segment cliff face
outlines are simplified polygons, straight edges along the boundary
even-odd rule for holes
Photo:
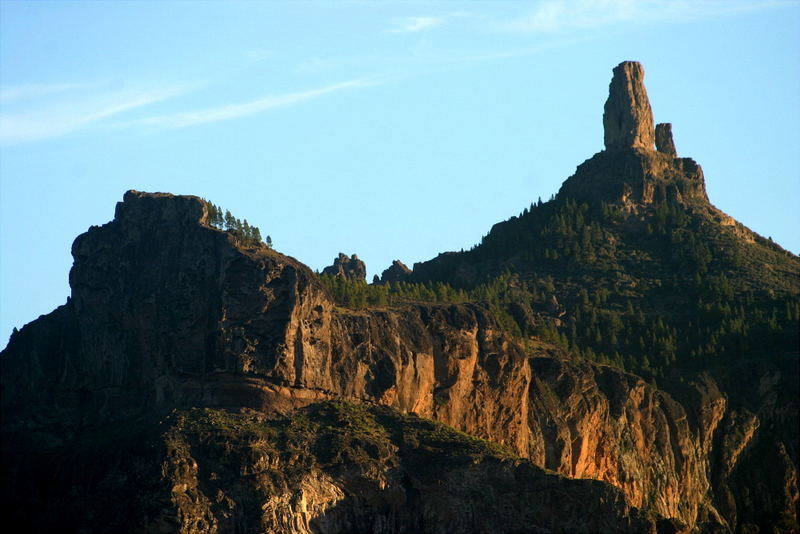
[[[789,523],[797,517],[797,365],[765,357],[715,365],[708,373],[683,373],[664,381],[666,393],[633,374],[575,358],[538,338],[512,339],[487,306],[479,304],[412,304],[354,310],[337,307],[316,275],[304,265],[266,247],[244,247],[233,234],[212,228],[201,198],[129,191],[117,206],[114,221],[79,236],[73,245],[72,294],[67,303],[16,332],[1,357],[3,465],[11,471],[3,490],[23,515],[38,506],[57,515],[69,507],[75,530],[98,531],[104,494],[117,488],[123,495],[153,495],[110,507],[128,530],[206,532],[262,529],[280,532],[399,531],[488,531],[530,524],[530,531],[672,531],[688,528],[749,531],[773,523],[782,512]],[[607,150],[586,161],[564,184],[557,199],[612,203],[630,218],[636,244],[653,206],[664,202],[721,217],[707,201],[702,170],[692,159],[676,157],[669,127],[654,128],[639,65],[628,62],[615,69],[605,113]],[[659,313],[667,313],[655,248],[635,249],[616,265],[610,253],[624,248],[627,233],[601,229],[598,216],[585,226],[604,239],[584,273],[614,272],[613,287],[630,296],[651,286]],[[546,311],[565,327],[577,325],[571,264],[549,297]],[[115,454],[92,481],[82,479],[82,468],[118,445],[136,459],[132,467]],[[435,420],[508,449],[469,445],[416,416]],[[532,216],[504,224],[517,255],[520,241],[511,230],[547,224]],[[459,270],[483,274],[468,254],[443,256]],[[540,318],[525,301],[510,312],[531,326]],[[780,253],[771,249],[746,261],[760,265]],[[372,407],[343,408],[329,399],[346,399]],[[791,292],[797,276],[774,276]],[[84,497],[64,497],[80,484],[87,484]],[[725,223],[706,218],[695,225],[716,229]],[[127,426],[143,429],[141,436],[126,432]],[[60,470],[57,464],[72,462],[76,469]],[[152,452],[133,453],[140,442]],[[542,236],[561,230],[554,224]],[[41,495],[42,484],[54,493]]]
[[[691,158],[677,158],[665,153],[652,150],[632,150],[605,151],[597,154],[579,166],[574,175],[566,180],[559,191],[559,196],[595,203],[602,201],[621,205],[630,210],[665,201],[670,201],[685,205],[690,204],[708,204],[702,168]]]
[[[459,430],[506,445],[537,465],[570,477],[598,479],[622,489],[629,504],[690,525],[700,520],[724,524],[711,501],[709,479],[714,439],[724,439],[729,470],[748,441],[752,420],[731,415],[727,434],[720,431],[720,421],[727,415],[722,395],[700,401],[701,419],[690,425],[684,406],[637,377],[608,367],[568,361],[557,348],[543,344],[526,352],[508,338],[488,310],[479,305],[411,305],[395,309],[356,311],[335,308],[313,274],[304,266],[267,248],[239,249],[231,235],[203,225],[203,205],[197,198],[128,192],[113,222],[79,236],[74,245],[73,294],[67,305],[16,333],[3,356],[3,407],[8,427],[38,419],[42,428],[56,421],[77,433],[82,425],[110,422],[175,407],[247,407],[270,413],[284,413],[333,396],[373,402],[447,423]]]
[[[624,61],[614,68],[612,79],[609,85],[609,95],[605,103],[603,116],[604,134],[604,143],[607,150],[637,148],[652,151],[655,138],[653,115],[644,83],[644,68],[640,63],[632,61]]]

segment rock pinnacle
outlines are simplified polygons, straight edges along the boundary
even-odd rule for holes
[[[643,81],[644,77],[644,69],[640,63],[626,60],[613,69],[613,77],[609,87],[609,95],[605,104],[603,117],[604,131],[604,142],[607,150],[634,148],[653,150],[655,138],[653,115]]]
[[[657,150],[662,153],[666,154],[670,156],[677,157],[677,151],[673,139],[671,123],[661,123],[656,125],[655,133]]]

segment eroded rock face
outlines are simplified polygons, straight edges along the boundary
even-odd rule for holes
[[[233,236],[205,225],[202,201],[196,198],[129,192],[118,207],[115,220],[78,237],[73,248],[72,297],[68,303],[17,332],[2,355],[2,394],[4,430],[42,433],[38,441],[65,439],[89,425],[113,423],[178,407],[252,408],[263,413],[287,413],[331,397],[370,401],[444,422],[465,432],[504,444],[537,465],[571,477],[596,479],[621,489],[628,503],[685,524],[724,529],[733,525],[736,515],[758,508],[739,499],[759,467],[749,452],[752,443],[778,447],[774,452],[791,468],[795,453],[786,442],[756,441],[762,419],[785,425],[797,407],[777,395],[785,378],[764,369],[743,374],[756,377],[751,394],[767,412],[730,411],[711,377],[694,380],[679,402],[634,376],[606,366],[572,362],[556,348],[545,344],[525,351],[508,337],[487,308],[479,305],[411,305],[390,309],[350,311],[334,307],[315,275],[304,265],[269,249],[238,249]],[[795,471],[777,466],[773,478],[782,489],[769,499],[790,502],[797,497]],[[712,481],[721,483],[712,501]],[[336,492],[319,489],[327,499]],[[652,151],[652,158],[667,157]]]
[[[685,205],[694,204],[708,205],[708,200],[702,168],[692,158],[676,158],[656,151],[629,150],[631,151],[602,151],[578,166],[575,173],[563,183],[558,194],[591,204],[601,201],[622,205],[625,209],[636,210],[642,207],[665,201],[670,201]]]
[[[334,308],[313,273],[303,265],[269,249],[245,250],[236,247],[232,236],[203,224],[205,214],[200,199],[130,192],[118,207],[115,220],[78,237],[73,248],[72,299],[67,305],[18,332],[3,355],[3,412],[18,414],[25,425],[33,412],[56,417],[65,425],[79,427],[87,421],[113,421],[143,413],[180,406],[248,407],[267,412],[286,412],[331,396],[370,400],[447,423],[463,431],[504,444],[540,465],[568,476],[594,478],[620,487],[630,502],[691,525],[708,491],[703,459],[686,426],[683,408],[635,377],[606,368],[554,359],[555,349],[533,359],[508,338],[488,310],[478,305],[419,305],[380,311],[351,312]]]
[[[343,253],[339,253],[338,257],[334,261],[332,265],[324,268],[322,273],[342,277],[349,280],[360,281],[365,281],[367,272],[365,264],[355,253],[350,257]]]
[[[656,125],[655,132],[655,141],[657,150],[662,153],[672,157],[677,157],[677,151],[673,139],[671,123],[660,123]]]
[[[672,136],[671,123],[661,123],[654,129],[652,112],[643,81],[645,72],[638,62],[626,61],[614,68],[603,116],[605,151],[596,154],[578,167],[575,173],[562,184],[559,195],[591,203],[601,201],[620,204],[627,210],[636,210],[640,207],[663,201],[670,201],[683,204],[698,203],[708,204],[702,168],[691,158],[678,158]],[[652,150],[655,142],[658,151]]]
[[[380,280],[382,283],[406,281],[412,272],[404,263],[399,260],[394,260],[391,266],[382,272]]]
[[[322,274],[328,274],[334,276],[340,276],[348,280],[357,280],[366,281],[367,277],[367,266],[360,260],[356,254],[349,257],[341,251],[338,257],[333,261],[333,265],[330,265],[322,269]]]
[[[613,69],[613,76],[609,86],[609,95],[605,104],[603,117],[605,149],[610,150],[637,148],[652,151],[655,139],[653,116],[646,90],[644,84],[644,69],[640,63],[626,60]]]

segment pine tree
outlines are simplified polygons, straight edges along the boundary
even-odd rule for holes
[[[216,213],[216,209],[214,205],[204,200],[207,210],[207,220],[210,225],[215,225]]]

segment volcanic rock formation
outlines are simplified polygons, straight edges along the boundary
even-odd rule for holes
[[[334,308],[314,274],[305,266],[266,247],[239,249],[234,236],[206,225],[203,201],[197,198],[129,191],[117,207],[115,220],[77,238],[73,247],[72,296],[68,303],[17,332],[2,355],[3,421],[7,444],[35,430],[53,444],[66,444],[99,425],[111,428],[179,407],[248,408],[267,413],[289,413],[300,407],[334,397],[374,402],[442,421],[461,429],[506,445],[537,464],[574,476],[594,476],[610,460],[617,470],[620,425],[603,435],[612,459],[598,458],[588,433],[596,431],[594,419],[607,417],[608,395],[598,388],[592,405],[559,406],[539,396],[550,391],[539,378],[532,389],[532,368],[527,356],[505,334],[490,313],[479,305],[412,306],[395,310],[352,313]],[[683,451],[677,443],[690,438],[677,420],[675,430],[654,441],[655,433],[643,427],[641,451],[672,465],[677,450],[679,464],[687,467],[673,476],[656,478],[644,456],[635,454],[642,478],[633,488],[637,506],[650,504],[641,487],[666,492],[659,514],[676,516],[680,498],[667,487],[693,484],[687,478],[699,464],[691,448]],[[213,524],[201,505],[209,498],[194,481],[190,495],[175,502],[180,516]],[[600,514],[599,519],[624,530],[651,529],[634,508],[622,508],[617,519]],[[611,373],[605,381],[643,389],[647,405],[654,392],[638,378]],[[693,520],[701,493],[695,493],[683,520]],[[554,429],[558,437],[551,443],[543,440],[542,428]],[[435,515],[410,525],[435,525],[440,519]],[[482,478],[479,468],[452,476]],[[562,448],[561,440],[584,442],[586,446]],[[533,414],[529,408],[533,402],[549,408]],[[554,380],[573,368],[565,362],[563,370],[552,375]],[[640,426],[621,411],[617,417]],[[466,522],[461,531],[469,531],[478,524]],[[24,469],[14,480],[32,475]],[[601,478],[616,480],[611,471]],[[301,527],[281,532],[305,532]]]
[[[668,201],[684,204],[708,204],[702,168],[691,158],[678,158],[672,138],[671,123],[660,124],[654,130],[652,112],[643,81],[644,71],[640,63],[627,61],[614,68],[603,116],[605,149],[579,166],[575,174],[565,181],[559,192],[560,196],[593,203],[603,202],[620,204],[627,210],[636,210],[639,206]],[[652,150],[655,142],[659,151]]]
[[[620,307],[637,300],[653,314],[651,320],[676,324],[677,338],[694,329],[696,341],[679,341],[683,366],[698,369],[698,361],[689,362],[713,322],[724,333],[726,320],[707,314],[709,297],[720,300],[713,308],[748,310],[749,319],[740,321],[744,329],[724,358],[715,348],[705,361],[715,365],[713,375],[691,380],[678,365],[679,379],[694,384],[687,390],[672,383],[667,389],[686,411],[692,435],[709,483],[708,500],[731,530],[769,528],[782,516],[789,532],[797,515],[798,415],[798,334],[797,311],[800,292],[800,259],[754,233],[709,203],[702,170],[693,159],[674,157],[669,136],[672,128],[660,127],[659,150],[632,142],[608,147],[585,162],[563,184],[556,199],[495,225],[476,248],[465,252],[446,252],[429,261],[415,264],[411,279],[420,283],[441,282],[470,288],[512,271],[508,286],[527,282],[538,290],[537,317],[532,317],[524,303],[512,303],[506,309],[522,331],[536,332],[549,322],[584,343],[593,343],[613,355],[620,345],[607,342],[607,324],[594,330],[577,313],[616,316]],[[638,66],[623,63],[616,70],[605,118],[610,107],[629,120],[632,131],[639,131],[650,114]],[[767,348],[757,317],[761,313],[786,319],[773,327],[785,341],[779,348]],[[603,290],[615,296],[611,305],[589,310],[582,307],[579,289],[598,306]],[[630,339],[644,350],[637,358],[652,358],[655,337]],[[618,137],[620,128],[606,120],[606,139]],[[551,293],[566,305],[566,316],[547,300]],[[614,484],[624,487],[627,475],[621,474]],[[763,457],[778,459],[765,470]],[[722,292],[714,284],[719,280],[729,287]],[[729,467],[728,457],[735,458],[736,467]],[[761,487],[756,497],[748,487]],[[784,294],[779,301],[770,295]]]
[[[797,368],[765,360],[743,360],[716,373],[684,372],[666,391],[619,368],[579,359],[537,337],[515,338],[509,334],[507,319],[532,332],[542,317],[527,301],[508,307],[508,316],[484,303],[438,304],[415,302],[357,310],[336,306],[322,280],[304,265],[265,246],[240,247],[234,234],[209,226],[206,203],[196,197],[129,191],[117,206],[114,220],[80,235],[73,244],[72,293],[66,304],[17,331],[0,357],[4,503],[29,530],[180,532],[274,531],[279,533],[516,530],[527,532],[566,531],[674,532],[689,528],[725,532],[760,524],[782,512],[793,521],[797,504]],[[615,69],[604,116],[607,149],[586,162],[564,184],[552,206],[580,201],[612,203],[639,224],[660,199],[716,217],[706,198],[702,171],[694,161],[653,149],[654,133],[640,65],[628,61]],[[599,271],[621,292],[660,290],[662,270],[651,279],[641,273],[659,261],[653,252],[632,251],[629,272],[609,260],[577,274],[589,280]],[[550,275],[543,312],[568,328],[576,324],[573,281],[559,295]],[[495,254],[483,263],[455,264],[470,253],[440,255],[439,262],[454,262],[453,272],[481,279],[479,267],[507,268]],[[362,281],[367,273],[360,259],[341,254],[326,273]],[[495,226],[483,246],[489,246],[496,229],[520,224],[529,233],[537,221],[530,215]],[[598,227],[591,227],[613,246],[625,247],[619,235]],[[407,268],[396,260],[383,277],[408,276]],[[508,280],[506,292],[526,281],[520,275]],[[663,312],[664,292],[654,302]],[[633,239],[645,240],[637,225]],[[522,243],[519,233],[505,243]]]
[[[609,87],[609,95],[605,104],[603,118],[605,148],[609,150],[632,148],[640,148],[652,151],[655,140],[653,116],[646,90],[644,84],[644,69],[640,63],[626,60],[613,69],[613,77]]]
[[[671,123],[660,123],[656,125],[655,136],[656,147],[658,151],[672,157],[677,157],[677,151],[673,139]]]
[[[683,406],[635,376],[606,367],[571,363],[553,346],[528,355],[509,338],[488,311],[477,305],[420,305],[393,310],[353,312],[334,308],[312,272],[301,264],[267,248],[252,250],[237,248],[231,235],[204,225],[203,203],[197,198],[130,192],[118,206],[115,221],[80,236],[73,247],[72,297],[69,303],[15,334],[3,356],[3,401],[6,424],[29,425],[31,416],[74,432],[88,421],[108,423],[174,407],[250,408],[268,412],[285,412],[332,397],[366,400],[441,421],[466,432],[501,443],[538,465],[574,478],[595,478],[621,488],[630,504],[691,525],[701,521],[724,524],[709,501],[707,443],[698,436],[712,436],[725,410],[696,428],[689,427]]]
[[[399,260],[394,260],[391,266],[382,272],[380,280],[383,283],[394,282],[398,282],[407,280],[412,271],[404,263]]]
[[[365,264],[355,253],[350,257],[343,253],[339,253],[338,257],[334,261],[332,265],[324,268],[321,274],[325,274],[342,277],[348,280],[358,281],[357,280],[365,281],[367,272]]]

